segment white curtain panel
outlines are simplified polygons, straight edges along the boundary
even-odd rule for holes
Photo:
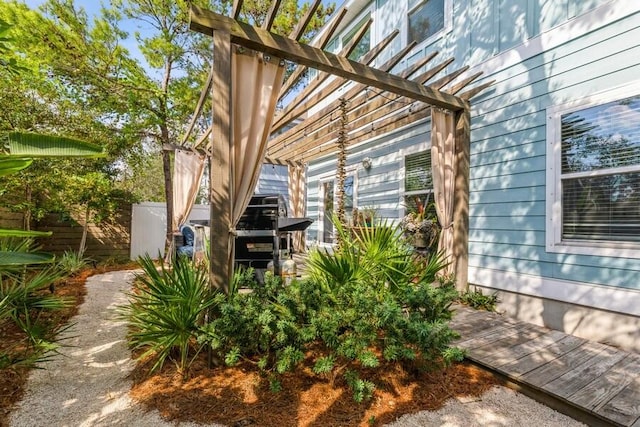
[[[439,222],[442,228],[442,232],[437,251],[443,251],[449,264],[442,273],[449,275],[455,271],[453,255],[453,239],[454,233],[453,222],[456,169],[455,122],[454,113],[436,108],[431,108],[431,152],[435,205]]]
[[[284,74],[284,66],[280,59],[250,51],[238,51],[232,48],[231,84],[232,110],[231,114],[232,132],[231,163],[231,195],[232,207],[227,259],[230,272],[233,272],[235,239],[235,227],[248,204],[255,188],[264,158],[271,127]]]
[[[306,185],[305,168],[301,165],[288,165],[288,171],[289,211],[289,215],[293,217],[305,217],[306,197]],[[303,252],[305,244],[303,231],[298,231],[293,233],[293,247],[296,252]]]
[[[205,165],[205,157],[191,151],[181,150],[175,150],[173,182],[173,206],[172,229],[177,232],[180,226],[184,223],[189,215],[195,202],[197,196]]]

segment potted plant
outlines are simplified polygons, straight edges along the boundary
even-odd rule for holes
[[[419,209],[418,212],[410,212],[401,220],[401,227],[405,235],[414,247],[422,249],[431,248],[437,240],[439,232],[439,226],[436,218],[427,216],[424,209]]]

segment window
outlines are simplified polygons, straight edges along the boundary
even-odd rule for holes
[[[371,42],[371,27],[369,27],[364,34],[352,52],[349,56],[349,59],[357,61],[370,50]],[[363,18],[346,33],[342,38],[342,47],[346,46],[354,37],[356,34],[369,19],[369,15],[368,14]]]
[[[404,201],[405,213],[414,212],[425,210],[428,215],[435,215],[435,208],[433,196],[433,188],[431,162],[431,151],[425,151],[405,156],[404,164],[405,168],[404,189]]]
[[[548,202],[551,206],[548,212],[552,237],[547,243],[550,250],[559,245],[588,246],[640,246],[640,95],[625,97],[629,94],[628,90],[616,99],[617,91],[597,103],[584,104],[574,108],[562,110],[552,110],[549,118],[551,152],[549,158],[549,177],[553,179],[552,189],[548,196]]]
[[[336,182],[335,178],[321,181],[321,185],[320,192],[322,205],[320,211],[320,219],[321,231],[319,241],[332,244],[335,233],[334,227],[332,221],[332,217],[337,206]],[[353,215],[353,211],[356,206],[355,190],[356,182],[356,177],[354,172],[348,171],[345,180],[343,189],[344,193],[344,207],[347,223],[351,224]]]
[[[415,41],[419,43],[428,39],[445,28],[445,0],[427,0],[417,4],[417,6],[412,8],[408,15],[408,33],[407,42]]]

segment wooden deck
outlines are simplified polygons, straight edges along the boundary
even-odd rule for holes
[[[545,328],[511,319],[497,314],[457,306],[452,326],[462,336],[454,344],[467,350],[467,359],[499,374],[512,384],[536,398],[590,424],[640,427],[640,355]]]

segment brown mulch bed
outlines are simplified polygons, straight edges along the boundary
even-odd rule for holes
[[[233,367],[207,368],[205,355],[201,354],[191,367],[189,378],[185,381],[169,362],[159,373],[148,376],[149,364],[139,364],[131,375],[135,382],[130,395],[150,410],[157,409],[167,419],[177,421],[192,421],[202,423],[219,423],[231,426],[358,426],[381,425],[392,421],[404,414],[440,408],[450,398],[465,396],[479,396],[499,382],[494,376],[467,363],[456,364],[446,370],[424,373],[420,373],[389,363],[375,374],[367,372],[361,375],[377,384],[373,398],[360,404],[353,401],[352,393],[339,375],[333,383],[312,373],[310,364],[295,372],[286,374],[282,381],[282,391],[275,393],[269,390],[269,381],[258,373],[254,366],[248,363]],[[29,371],[23,370],[0,370],[0,427],[8,425],[8,416],[15,403],[21,400]],[[52,321],[64,324],[76,313],[86,294],[85,285],[86,278],[94,274],[137,267],[137,265],[104,267],[85,271],[77,277],[56,285],[55,293],[77,298],[74,306],[55,316]],[[0,325],[0,351],[24,339],[21,333],[11,324]]]
[[[134,384],[131,394],[133,398],[142,403],[150,410],[156,409],[166,418],[173,421],[189,421],[201,423],[217,423],[233,426],[363,426],[380,425],[391,422],[404,414],[441,408],[449,398],[465,396],[479,396],[499,382],[493,375],[467,363],[456,364],[445,370],[427,373],[408,372],[398,364],[387,364],[373,379],[370,372],[367,378],[373,380],[377,387],[371,400],[360,403],[354,402],[352,393],[339,376],[332,385],[328,379],[324,380],[313,374],[310,366],[292,373],[286,374],[282,383],[282,391],[275,393],[269,390],[269,382],[248,363],[239,366],[208,369],[203,355],[193,364],[188,380],[183,380],[173,366],[165,366],[161,372],[148,376],[148,366],[139,365],[133,374]]]
[[[51,325],[65,325],[78,311],[78,307],[84,300],[86,293],[85,283],[88,277],[110,271],[131,269],[139,267],[137,263],[130,264],[101,266],[84,270],[75,276],[67,278],[55,284],[54,293],[59,296],[72,298],[73,302],[71,306],[63,310],[48,314],[43,320]],[[28,377],[29,369],[22,367],[14,369],[0,369],[0,427],[7,426],[10,412],[16,403],[22,398]],[[25,334],[10,321],[0,322],[0,353],[9,349],[19,349],[21,344],[25,342]]]

